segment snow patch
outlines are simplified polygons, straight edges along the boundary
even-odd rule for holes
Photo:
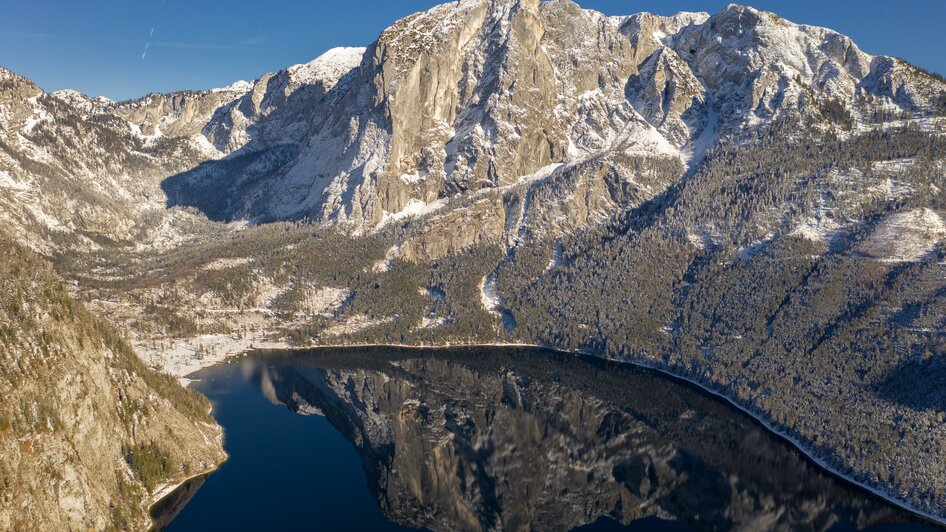
[[[253,89],[253,83],[243,80],[239,80],[226,87],[211,89],[211,92],[216,93],[231,92],[235,92],[239,93],[244,94],[248,92]]]
[[[719,125],[719,120],[718,113],[709,105],[706,120],[706,124],[696,139],[681,151],[681,158],[684,163],[691,171],[697,167],[703,160],[708,150],[715,144]]]
[[[946,224],[939,214],[927,207],[906,212],[892,214],[879,223],[865,243],[860,246],[859,251],[867,256],[883,262],[907,262],[918,261],[931,252],[936,244],[946,239]]]
[[[0,187],[10,189],[17,191],[24,191],[29,190],[30,187],[26,184],[14,180],[8,172],[0,170]]]
[[[326,91],[334,87],[342,77],[360,64],[364,55],[366,48],[360,47],[337,47],[327,51],[309,63],[296,65],[289,67],[288,71],[292,80],[296,83],[307,84],[322,83]]]
[[[32,116],[28,117],[22,130],[25,133],[31,133],[37,125],[43,122],[51,121],[52,117],[41,107],[36,107]]]
[[[442,198],[430,203],[428,203],[412,197],[401,211],[392,214],[385,211],[382,219],[375,228],[376,231],[391,223],[410,218],[417,218],[437,211],[446,206],[448,202],[447,198]]]
[[[262,333],[252,332],[240,335],[227,334],[205,335],[167,341],[150,340],[133,342],[134,350],[143,361],[172,375],[178,377],[182,384],[186,385],[189,381],[186,376],[202,368],[217,364],[230,357],[242,354],[253,349],[270,349],[285,348],[289,346],[283,341],[269,339]]]
[[[418,171],[410,174],[403,174],[400,176],[400,180],[406,183],[411,184],[415,184],[425,180],[427,176],[425,172]]]
[[[388,271],[392,268],[394,259],[396,258],[400,251],[400,245],[394,245],[387,251],[384,259],[375,263],[372,267],[372,271],[376,273],[383,273]]]
[[[423,317],[420,322],[418,326],[416,326],[414,330],[429,329],[440,327],[446,324],[447,320],[443,317],[431,318],[427,317]]]
[[[199,133],[194,135],[191,139],[196,147],[203,155],[209,159],[217,159],[222,158],[225,154],[218,149],[209,139],[202,134]]]
[[[547,272],[553,269],[557,268],[563,264],[563,260],[564,250],[563,246],[560,242],[556,242],[553,249],[553,252],[546,267],[545,272]]]
[[[516,184],[530,184],[538,182],[547,178],[563,165],[562,163],[553,163],[540,168],[530,175],[521,176],[517,179]]]
[[[819,216],[815,215],[807,218],[790,233],[793,235],[802,237],[814,242],[829,243],[842,228],[840,224],[833,219],[827,216]]]
[[[372,319],[365,315],[354,315],[349,318],[343,323],[334,325],[324,330],[324,334],[328,336],[336,336],[355,333],[376,326],[394,321],[394,317],[388,317],[381,319]]]
[[[263,278],[259,284],[259,291],[256,298],[257,304],[260,308],[269,309],[279,297],[286,293],[291,288],[291,284],[283,285],[279,285],[272,283],[269,279]]]
[[[316,290],[312,290],[307,293],[304,302],[305,309],[311,315],[331,316],[347,300],[351,293],[347,290],[333,287],[322,287]]]
[[[205,265],[201,268],[206,271],[217,271],[245,265],[253,261],[253,259],[246,257],[240,258],[228,258],[218,259]]]
[[[498,315],[501,304],[500,298],[495,286],[495,277],[491,271],[488,275],[484,276],[480,283],[480,293],[481,303],[484,309],[493,314]]]

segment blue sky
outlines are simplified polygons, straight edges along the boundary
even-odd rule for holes
[[[435,0],[185,0],[0,0],[0,64],[32,79],[48,90],[71,88],[116,99],[136,97],[154,91],[225,86],[238,79],[252,79],[264,73],[310,60],[333,46],[365,46],[396,19],[439,3]],[[773,11],[795,22],[831,27],[851,36],[867,52],[900,56],[924,68],[946,75],[946,0],[756,0],[749,5]],[[716,12],[729,2],[712,0],[579,0],[580,5],[610,14],[628,14],[643,11],[668,14],[683,10]]]

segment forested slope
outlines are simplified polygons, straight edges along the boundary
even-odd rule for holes
[[[114,329],[104,324],[73,299],[45,261],[4,238],[0,242],[0,374],[0,528],[10,530],[119,529],[146,529],[150,521],[146,511],[154,493],[165,484],[214,467],[224,458],[220,430],[209,414],[210,405],[202,396],[182,388],[174,378],[147,369]]]

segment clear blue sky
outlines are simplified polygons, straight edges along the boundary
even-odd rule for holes
[[[67,87],[116,99],[136,97],[154,91],[225,86],[238,79],[251,80],[264,73],[310,60],[331,47],[366,45],[396,19],[441,2],[431,0],[0,0],[0,64],[32,79],[49,91]],[[827,26],[849,35],[867,52],[900,56],[922,67],[946,75],[946,0],[757,0],[748,4],[775,12],[795,22]],[[717,12],[728,2],[720,0],[578,0],[581,5],[610,14],[628,14],[643,11],[668,14],[683,10]]]

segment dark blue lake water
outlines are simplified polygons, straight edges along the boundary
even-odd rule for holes
[[[169,530],[474,530],[483,529],[550,530],[763,530],[923,530],[928,524],[826,473],[745,415],[690,386],[646,370],[536,349],[417,350],[379,348],[261,353],[199,372],[195,386],[213,401],[216,417],[225,429],[225,447],[231,458],[218,471],[180,490],[156,511]]]
[[[243,374],[244,363],[224,364],[209,371],[195,387],[212,399],[216,419],[225,429],[225,446],[230,458],[219,470],[210,475],[195,496],[174,520],[168,530],[271,530],[312,529],[317,524],[321,529],[405,530],[387,519],[369,491],[361,460],[354,446],[323,417],[299,415],[266,399],[258,386]]]

